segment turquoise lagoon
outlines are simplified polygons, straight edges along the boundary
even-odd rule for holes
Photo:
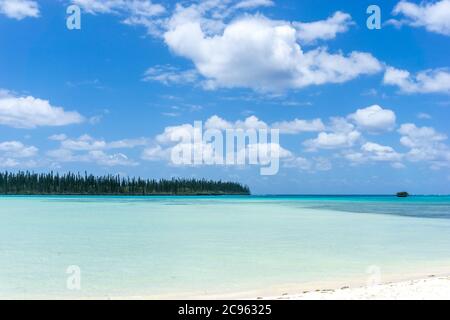
[[[354,280],[363,281],[369,276],[368,270],[381,270],[381,277],[429,274],[437,270],[450,273],[450,196],[418,196],[405,199],[385,196],[271,196],[225,197],[0,197],[0,298],[41,298],[178,297],[209,296],[247,292],[268,292],[281,293],[284,288],[300,288],[316,283],[325,287],[332,284],[344,284]],[[68,290],[66,283],[69,275],[65,272],[69,266],[78,266],[81,271],[81,290]]]

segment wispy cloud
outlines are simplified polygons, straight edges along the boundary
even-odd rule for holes
[[[407,1],[400,1],[395,7],[393,11],[393,15],[398,15],[404,17],[400,20],[392,20],[391,23],[398,26],[407,25],[414,27],[424,27],[427,31],[438,33],[443,35],[450,36],[450,0],[442,0],[438,1],[423,1],[418,4]]]
[[[77,124],[81,123],[86,119],[76,111],[65,111],[62,107],[52,106],[48,100],[39,99],[32,96],[18,96],[7,90],[0,90],[0,124],[6,125],[11,127],[20,128],[25,128],[29,129],[44,126],[63,126],[71,124]]]
[[[408,71],[394,68],[392,67],[388,67],[385,72],[383,80],[384,84],[397,86],[402,93],[450,93],[450,72],[446,69],[432,69],[418,72],[417,74],[413,75]]]
[[[0,0],[0,13],[6,16],[17,20],[21,20],[28,17],[32,17],[34,18],[39,17],[40,12],[38,4],[36,1],[28,0]]]

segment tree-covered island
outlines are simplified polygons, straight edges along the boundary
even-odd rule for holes
[[[20,171],[15,173],[9,172],[0,173],[0,194],[5,195],[136,195],[245,195],[249,195],[250,191],[248,187],[237,183],[231,182],[215,181],[203,179],[180,179],[162,180],[122,177],[115,175],[95,176],[91,174],[69,173],[62,174],[50,172],[51,173],[42,173],[26,172]]]

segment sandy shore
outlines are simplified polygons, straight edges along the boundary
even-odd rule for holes
[[[392,277],[379,284],[373,285],[364,284],[356,280],[353,282],[346,281],[345,284],[341,281],[334,283],[333,282],[304,284],[300,287],[296,286],[283,286],[284,289],[280,288],[268,288],[264,291],[250,291],[237,293],[211,294],[206,293],[202,294],[174,294],[151,296],[118,296],[96,297],[60,297],[57,299],[93,300],[257,300],[255,301],[264,300],[450,300],[450,274],[448,273],[435,273],[427,275],[405,275],[403,279]],[[55,299],[48,297],[41,297],[38,299]],[[13,299],[12,296],[6,299]]]
[[[389,283],[371,286],[351,288],[345,287],[339,289],[329,290],[306,291],[300,294],[286,294],[281,296],[265,297],[263,299],[310,300],[450,300],[450,275],[443,277],[431,277],[424,279],[413,280]]]

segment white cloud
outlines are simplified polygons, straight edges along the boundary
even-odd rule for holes
[[[108,142],[102,139],[99,140],[95,139],[89,135],[85,134],[76,139],[70,139],[65,135],[55,135],[50,137],[50,140],[60,141],[61,147],[64,149],[75,151],[90,151],[95,150],[118,149],[129,149],[134,148],[140,146],[144,146],[147,144],[147,140],[143,138],[133,139],[125,139]]]
[[[391,130],[395,127],[396,117],[392,111],[376,106],[372,106],[364,109],[360,109],[344,118],[331,118],[331,124],[326,127],[324,131],[320,132],[316,138],[302,142],[307,151],[344,149],[338,154],[333,155],[337,157],[341,156],[354,164],[359,164],[375,162],[387,162],[394,168],[399,169],[404,168],[404,160],[416,162],[424,162],[429,164],[431,168],[436,169],[444,167],[450,167],[450,148],[445,142],[448,136],[438,132],[432,127],[418,127],[414,124],[404,124],[397,130],[401,137],[400,141],[403,146],[408,148],[408,152],[398,152],[392,147],[365,140],[361,132],[365,131],[372,132],[379,132]],[[307,162],[300,160],[298,164],[307,167]]]
[[[404,124],[400,127],[399,132],[402,135],[401,142],[404,146],[411,148],[422,147],[439,142],[447,140],[447,136],[444,134],[438,133],[434,128],[430,127],[417,127],[415,124],[410,123]]]
[[[159,15],[165,12],[165,8],[159,4],[153,4],[152,1],[146,0],[73,0],[72,2],[77,5],[78,5],[87,12],[92,14],[105,13],[128,13],[132,16],[139,17],[150,17],[154,16]]]
[[[155,81],[160,82],[166,85],[175,84],[183,84],[194,83],[198,81],[199,76],[196,70],[189,70],[181,71],[174,67],[170,66],[154,66],[156,67],[149,68],[146,72],[144,76],[144,81]]]
[[[18,167],[22,164],[20,162],[14,159],[8,158],[0,158],[0,168],[13,168]]]
[[[49,140],[58,141],[62,141],[68,139],[67,135],[63,134],[56,134],[51,136],[50,135]]]
[[[111,13],[120,8],[124,5],[125,1],[123,0],[73,0],[72,2],[77,5],[83,8],[86,12],[94,14],[99,13]]]
[[[326,158],[322,157],[316,157],[312,159],[308,159],[300,156],[298,157],[291,157],[287,159],[283,162],[284,167],[289,168],[295,168],[302,171],[314,172],[323,171],[328,171],[332,169],[332,164],[330,160]]]
[[[369,154],[369,158],[370,160],[379,161],[392,161],[397,162],[401,160],[402,159],[402,155],[396,152],[393,148],[389,146],[384,146],[376,143],[370,142],[368,142],[363,145],[362,144],[361,150],[366,153]]]
[[[157,135],[155,140],[159,143],[162,144],[167,144],[178,141],[180,137],[186,137],[186,136],[190,137],[192,136],[194,131],[194,127],[190,124],[182,124],[184,125],[174,126],[170,126],[165,128],[163,133]]]
[[[355,143],[361,136],[360,132],[356,131],[352,131],[347,133],[332,133],[320,132],[317,138],[305,141],[304,144],[308,150],[313,151],[320,149],[334,149],[353,146]]]
[[[159,15],[165,12],[166,11],[165,7],[160,4],[155,4],[151,2],[153,1],[143,0],[135,0],[131,1],[125,1],[128,9],[131,12],[132,16],[143,17],[151,17]]]
[[[356,126],[348,121],[348,116],[347,118],[339,117],[333,117],[332,116],[330,125],[327,126],[327,130],[332,132],[339,133],[348,133],[352,131],[354,131],[355,127]]]
[[[361,164],[367,162],[367,158],[362,152],[350,150],[344,153],[344,158],[345,158],[351,162],[353,164]]]
[[[194,64],[198,72],[206,79],[205,87],[210,89],[243,87],[263,91],[280,91],[288,89],[328,83],[340,83],[348,81],[362,75],[378,73],[382,68],[381,63],[370,54],[361,52],[353,52],[346,56],[340,53],[331,54],[323,48],[303,52],[297,41],[297,30],[288,22],[271,20],[261,15],[247,15],[218,28],[220,32],[216,32],[210,35],[211,31],[204,26],[203,13],[193,6],[186,8],[179,5],[168,23],[168,30],[164,35],[165,42],[175,54],[190,59]]]
[[[220,130],[231,129],[241,129],[245,130],[252,129],[267,129],[270,127],[263,121],[262,121],[255,116],[250,116],[243,120],[239,120],[233,123],[223,119],[216,115],[214,115],[208,119],[205,123],[205,129],[216,129]]]
[[[141,157],[143,160],[154,161],[165,160],[169,161],[170,157],[170,149],[165,149],[159,145],[158,145],[146,148],[143,150]]]
[[[403,163],[402,164],[403,155],[399,153],[389,146],[386,146],[371,142],[365,142],[361,147],[359,151],[353,151],[353,150],[344,152],[343,156],[354,165],[357,165],[369,162],[386,162],[390,163],[393,168],[400,169],[405,167]]]
[[[258,155],[258,159],[260,164],[266,164],[270,162],[273,154],[277,154],[280,159],[290,158],[294,156],[290,151],[284,148],[278,143],[254,143],[246,145],[243,149],[237,150],[237,157],[242,156],[246,159],[249,159],[250,154]]]
[[[143,138],[138,138],[134,139],[124,139],[112,141],[108,143],[107,142],[106,149],[130,149],[138,147],[147,145],[147,139]]]
[[[6,142],[1,142],[0,145],[0,156],[4,157],[17,158],[27,158],[35,156],[37,154],[38,150],[36,147],[32,146],[25,146],[22,142],[14,141],[8,141]]]
[[[61,149],[51,150],[46,154],[55,161],[60,162],[78,162],[95,163],[101,166],[105,166],[109,167],[116,166],[134,166],[138,165],[138,163],[130,159],[123,153],[108,154],[101,150],[92,150],[85,153],[74,153],[72,150],[60,148]]]
[[[353,24],[351,16],[349,14],[337,11],[332,16],[325,20],[318,21],[306,23],[294,22],[293,25],[297,30],[297,36],[301,43],[312,43],[318,40],[327,40],[334,39],[338,33],[342,33],[348,31],[349,27]]]
[[[286,121],[276,122],[270,125],[254,116],[250,116],[243,120],[239,120],[233,123],[222,118],[216,115],[214,115],[205,122],[205,129],[216,129],[220,130],[233,129],[241,129],[245,130],[250,129],[275,129],[279,130],[281,134],[298,134],[304,132],[316,132],[324,130],[325,127],[321,119],[305,120],[299,119],[295,119],[291,121]]]
[[[249,116],[251,117],[247,117],[244,121],[240,121],[240,120],[235,123],[235,129],[245,129],[243,130],[254,129],[256,130],[261,129],[268,129],[268,125],[263,121],[259,120],[256,116]]]
[[[193,158],[202,159],[201,165],[231,165],[232,164],[224,162],[224,158],[246,159],[246,163],[253,164],[250,160],[253,155],[257,155],[260,164],[264,164],[269,163],[272,155],[276,153],[278,158],[285,158],[292,157],[292,153],[275,142],[250,141],[242,146],[236,145],[232,155],[225,154],[231,150],[225,149],[226,141],[219,141],[223,148],[222,150],[216,150],[216,145],[208,140],[204,140],[206,131],[201,132],[191,124],[182,124],[180,125],[166,127],[163,132],[155,137],[156,144],[145,149],[142,155],[142,159],[152,161],[163,160],[174,163],[171,155],[180,153],[193,155]],[[214,130],[219,131],[225,140],[226,135],[225,130],[253,130],[264,129],[269,130],[270,126],[256,117],[252,116],[233,122],[228,121],[216,115],[214,115],[205,121],[203,130]],[[190,157],[187,165],[200,165],[194,163]],[[199,141],[193,141],[194,135],[198,135]],[[237,161],[234,165],[239,165],[239,161]]]
[[[222,166],[231,165],[240,165],[237,161],[232,164],[225,161],[225,158],[241,159],[245,159],[244,162],[253,165],[257,163],[250,163],[250,155],[256,155],[260,164],[264,165],[268,163],[272,160],[271,156],[275,152],[280,159],[292,157],[292,153],[282,147],[277,143],[257,143],[244,145],[243,148],[235,149],[233,153],[229,155],[226,154],[226,150],[216,150],[214,144],[203,141],[197,142],[192,141],[188,142],[173,141],[171,144],[162,145],[158,145],[146,148],[143,152],[141,158],[145,160],[154,161],[158,161],[163,160],[169,162],[169,164],[174,165],[172,157],[174,153],[176,154],[180,152],[191,156],[184,165],[218,165]],[[194,158],[201,159],[201,162],[197,164],[193,161]],[[177,165],[181,165],[179,162]]]
[[[38,148],[34,146],[29,146],[25,145],[21,142],[17,141],[7,141],[3,142],[0,142],[0,168],[32,168],[37,166],[37,162],[33,159],[29,159],[36,156],[38,152]]]
[[[72,111],[66,111],[60,107],[53,106],[46,100],[44,100],[30,96],[22,97],[17,96],[6,90],[0,90],[0,124],[18,128],[35,128],[41,126],[62,126],[72,124],[77,124],[83,122],[84,118],[78,112]]]
[[[28,168],[33,168],[38,167],[39,164],[34,160],[20,160],[13,158],[1,158],[0,156],[0,168],[8,168],[6,169],[13,168],[18,168],[22,170]]]
[[[97,150],[95,150],[88,153],[89,157],[93,160],[98,164],[104,166],[112,167],[113,166],[134,166],[138,165],[138,163],[134,161],[129,159],[125,154],[121,153],[111,154],[107,154],[103,151]]]
[[[417,4],[407,1],[400,1],[393,10],[393,14],[398,15],[402,15],[405,17],[397,24],[406,24],[415,27],[424,27],[428,31],[450,36],[450,0],[442,0],[440,1],[424,1],[419,4]]]
[[[260,7],[267,7],[274,6],[274,2],[270,0],[244,0],[242,1],[241,1],[234,6],[234,8],[239,9],[246,9]]]
[[[407,155],[407,159],[414,162],[422,161],[429,162],[434,170],[443,167],[450,167],[450,149],[448,145],[443,142],[447,140],[447,135],[437,132],[433,127],[417,127],[415,124],[409,123],[401,126],[401,127],[398,131],[402,136],[400,140],[401,144],[410,149]]]
[[[332,163],[329,159],[322,157],[315,157],[314,159],[313,157],[314,166],[314,170],[317,171],[328,171],[332,169]]]
[[[74,154],[71,150],[63,149],[54,149],[56,150],[51,150],[47,152],[47,155],[57,161],[64,162],[86,161],[87,157],[75,156]]]
[[[149,69],[146,74],[144,80],[159,81],[166,84],[179,83],[197,83],[209,90],[220,88],[246,88],[266,92],[277,92],[330,83],[343,83],[364,75],[371,75],[383,70],[382,64],[369,53],[355,51],[345,54],[341,52],[331,53],[323,46],[304,52],[299,43],[306,42],[310,44],[315,40],[328,40],[334,38],[339,33],[345,32],[352,23],[350,15],[339,11],[324,20],[306,23],[275,20],[266,17],[259,13],[250,13],[253,9],[275,5],[271,0],[263,0],[224,1],[216,0],[177,3],[174,10],[170,13],[159,6],[143,0],[138,3],[146,3],[156,10],[136,10],[136,0],[110,0],[106,1],[92,0],[72,0],[91,13],[104,13],[126,15],[125,23],[145,25],[151,34],[162,39],[173,53],[189,60],[194,64],[195,70],[183,70],[158,66]]]
[[[372,132],[389,131],[395,128],[396,122],[396,115],[392,110],[384,109],[378,105],[374,105],[363,109],[359,109],[353,114],[349,115],[349,119],[355,122],[358,128]]]
[[[226,120],[216,115],[214,115],[208,119],[204,124],[204,130],[211,130],[216,129],[222,131],[228,129],[241,129],[245,130],[254,129],[269,129],[268,125],[254,116],[250,116],[243,120],[238,120],[233,123]],[[194,126],[190,124],[184,124],[176,126],[170,126],[165,128],[163,133],[156,136],[156,142],[160,144],[168,144],[179,141],[181,137],[192,137],[194,134]]]
[[[305,146],[308,151],[316,151],[319,149],[329,149],[348,148],[353,146],[361,137],[361,133],[357,130],[356,130],[354,125],[350,123],[344,118],[331,118],[331,125],[327,128],[327,132],[320,132],[315,139],[311,139],[304,141],[303,145]]]
[[[296,168],[303,171],[311,171],[313,166],[313,163],[309,160],[303,157],[293,157],[289,159],[288,159],[283,163],[285,167],[290,168]]]
[[[40,12],[39,11],[39,7],[37,1],[25,0],[0,0],[0,13],[5,15],[10,18],[21,20],[28,17],[39,17]]]
[[[85,135],[81,136],[77,139],[66,139],[61,141],[61,147],[68,150],[79,151],[94,150],[98,150],[105,149],[107,144],[104,140],[96,140],[90,136],[88,135]]]
[[[160,4],[156,4],[149,0],[72,0],[73,3],[79,6],[88,13],[93,14],[114,14],[125,17],[122,23],[129,25],[140,25],[146,27],[149,33],[159,37],[164,19],[158,17],[166,12],[166,8]]]
[[[147,146],[147,140],[143,138],[133,139],[125,139],[108,142],[102,139],[96,139],[88,135],[83,135],[76,139],[71,139],[63,134],[59,134],[48,137],[50,140],[57,141],[61,144],[58,149],[52,150],[46,153],[48,156],[56,161],[63,162],[93,162],[102,166],[133,166],[138,165],[138,163],[128,158],[128,156],[123,153],[114,153],[110,154],[106,152],[107,150],[120,149],[132,149],[141,146]]]
[[[384,84],[398,86],[403,93],[450,93],[450,72],[446,69],[441,69],[427,70],[419,72],[415,75],[411,75],[409,71],[397,69],[392,67],[388,67],[385,72],[383,80]]]
[[[321,119],[305,120],[295,119],[292,121],[287,121],[277,122],[272,124],[272,128],[280,130],[280,133],[289,134],[297,134],[303,132],[314,132],[321,131],[325,130],[325,126]]]
[[[391,168],[392,167],[395,169],[403,169],[407,167],[401,162],[395,162],[391,164]]]
[[[362,131],[366,131],[371,133],[375,133],[392,130],[395,126],[396,122],[396,116],[393,111],[383,108],[377,105],[373,105],[363,109],[359,109],[354,113],[347,116],[346,118],[340,117],[331,118],[331,124],[319,133],[315,139],[311,139],[304,141],[303,145],[305,146],[307,151],[316,151],[319,149],[347,149],[352,147],[358,142],[362,140]],[[353,153],[350,157],[358,157],[358,154]]]
[[[216,115],[215,115],[211,117],[205,122],[205,128],[208,129],[213,129],[224,130],[229,129],[233,127],[233,124],[227,121]]]
[[[432,118],[432,116],[426,113],[420,112],[422,113],[418,113],[417,116],[418,119],[427,120],[433,119]]]

